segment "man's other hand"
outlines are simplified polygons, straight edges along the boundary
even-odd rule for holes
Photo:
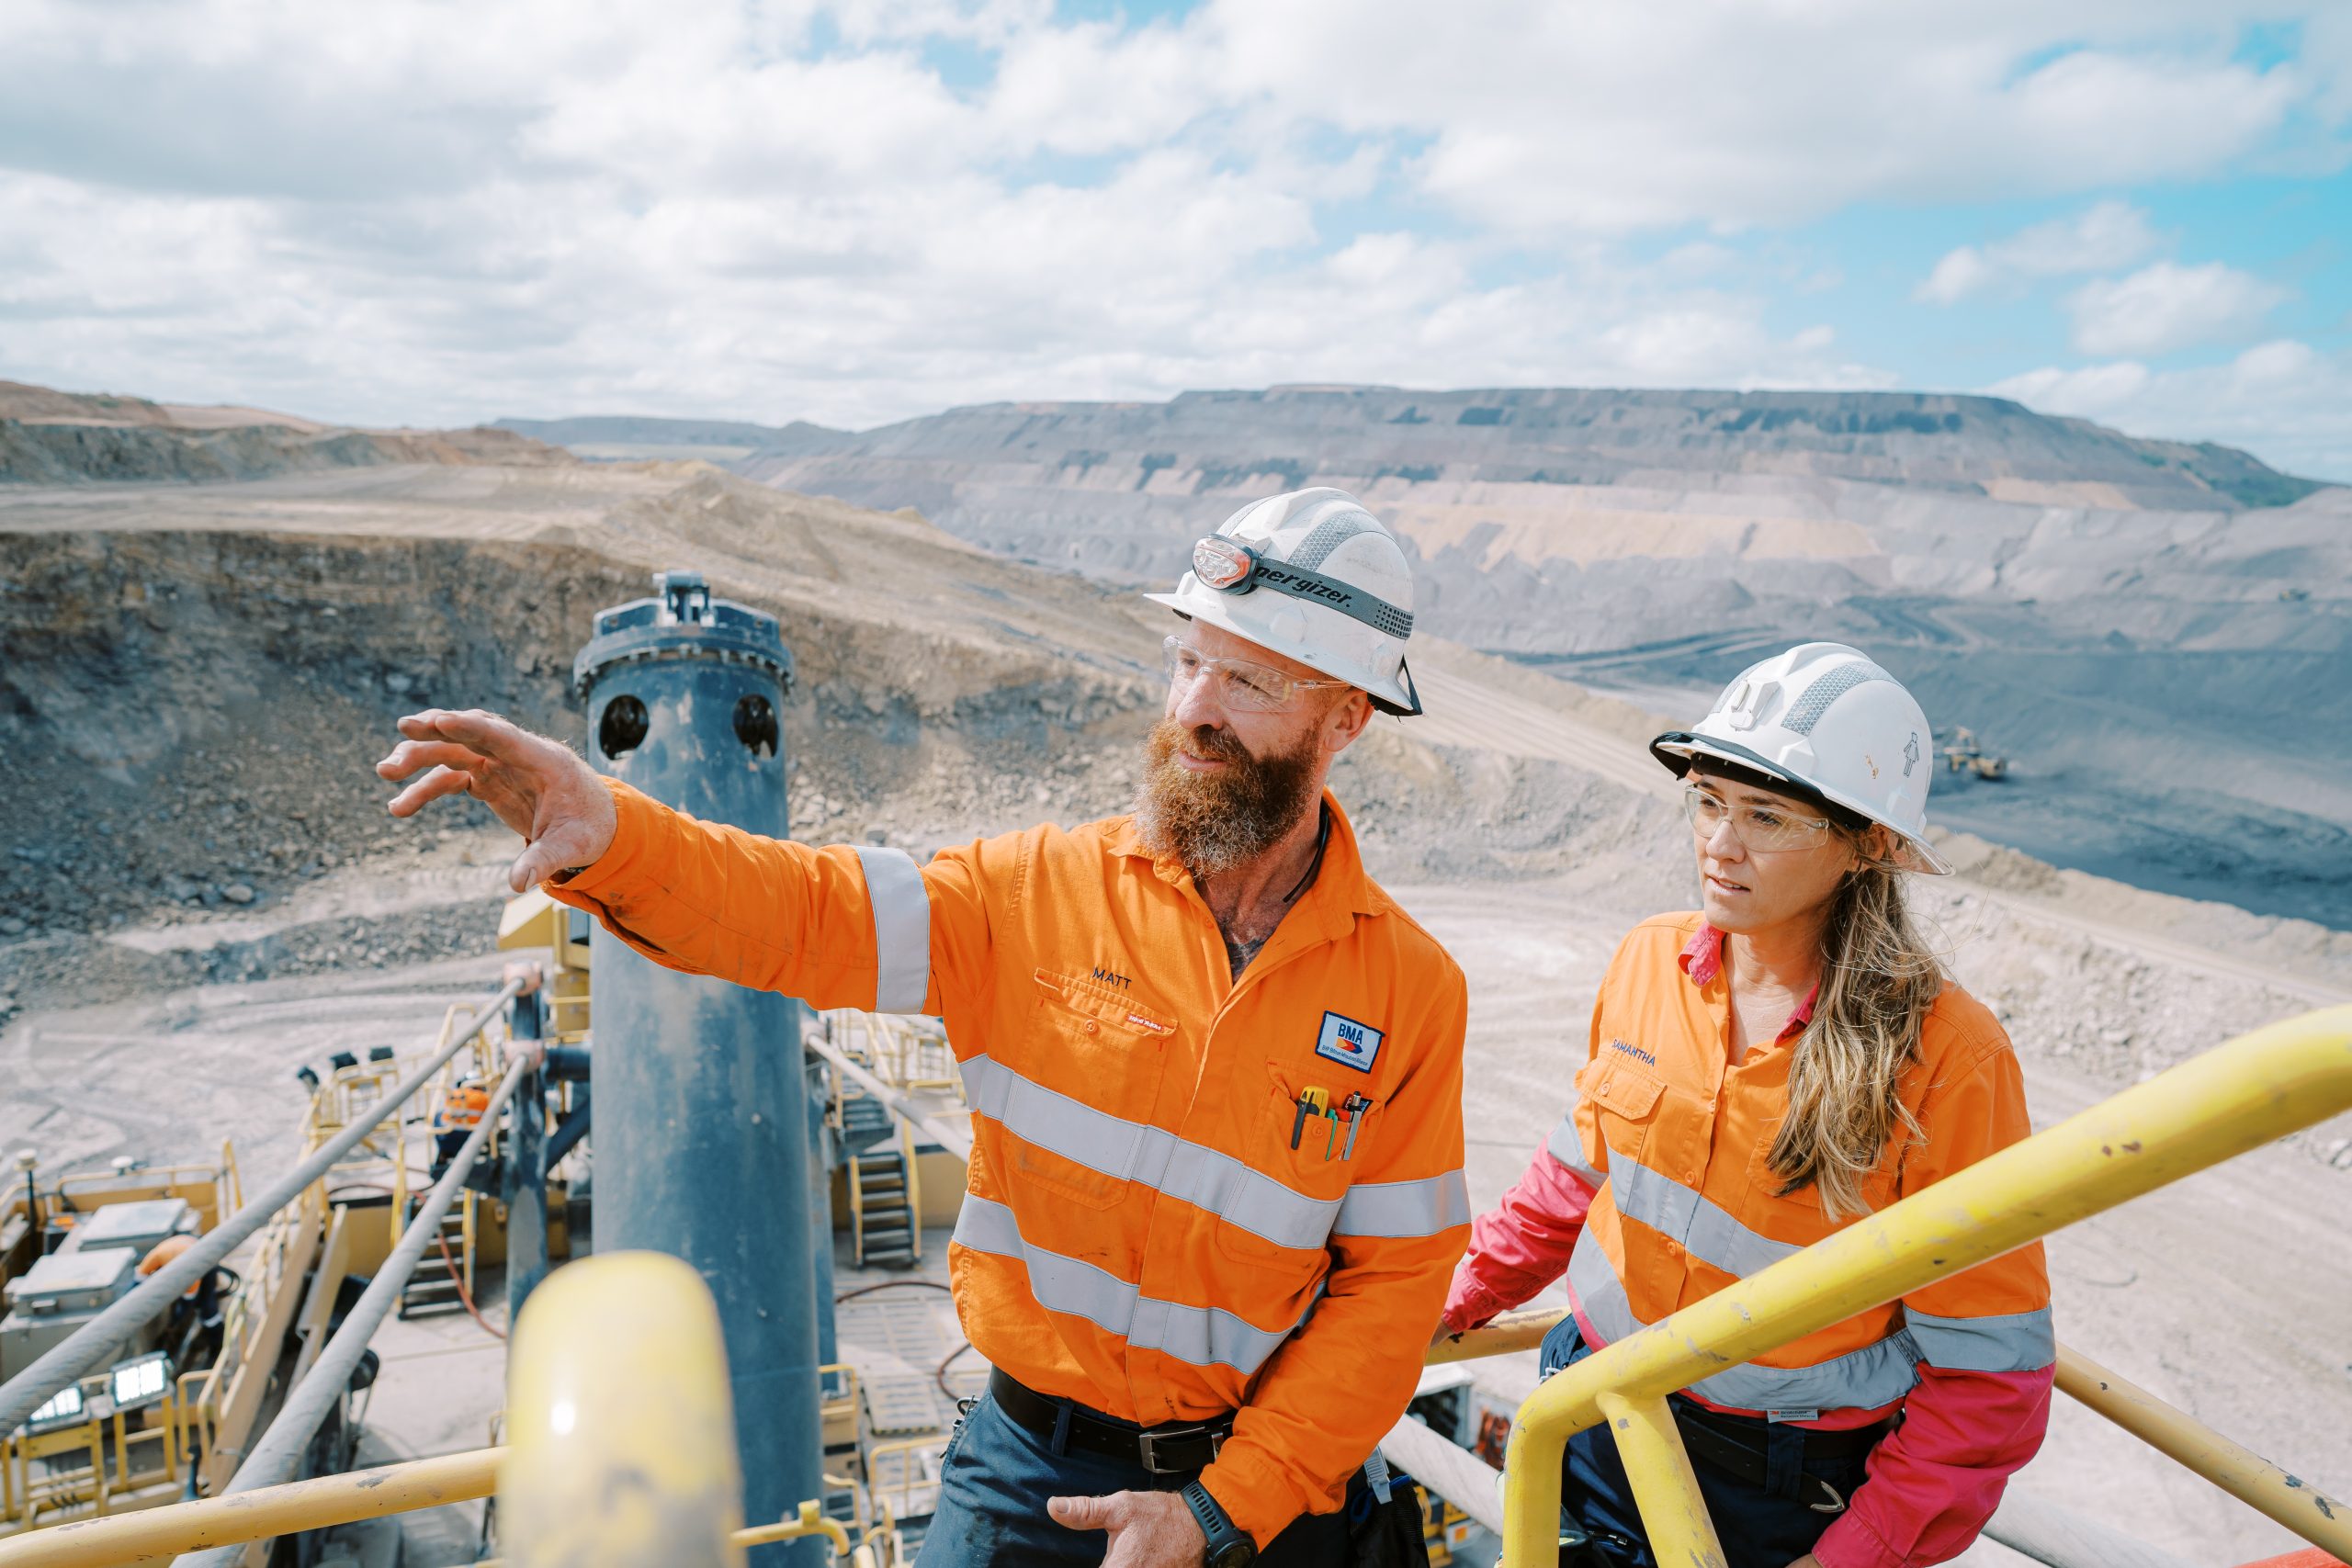
[[[476,709],[459,712],[435,709],[409,716],[397,721],[403,739],[375,767],[380,777],[396,781],[429,768],[394,796],[387,807],[394,817],[409,818],[434,799],[458,793],[471,793],[527,843],[510,869],[509,885],[519,893],[559,871],[592,864],[612,843],[617,818],[605,784],[582,759],[561,743],[525,731],[501,716]]]
[[[1203,1568],[1206,1539],[1191,1509],[1177,1493],[1125,1491],[1097,1497],[1055,1497],[1048,1501],[1048,1514],[1057,1523],[1072,1529],[1106,1530],[1109,1537],[1102,1568]]]

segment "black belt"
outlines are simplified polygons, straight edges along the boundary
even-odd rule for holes
[[[999,1369],[990,1369],[989,1393],[1006,1416],[1030,1432],[1051,1442],[1059,1431],[1065,1448],[1134,1463],[1154,1475],[1193,1474],[1211,1464],[1234,1427],[1230,1415],[1209,1422],[1168,1424],[1147,1428],[1104,1415],[1081,1404],[1031,1390]]]
[[[1770,1484],[1769,1452],[1753,1445],[1750,1438],[1770,1438],[1765,1430],[1732,1426],[1728,1421],[1683,1399],[1670,1401],[1687,1450],[1693,1459],[1760,1488]],[[1887,1435],[1889,1423],[1845,1430],[1801,1429],[1806,1461],[1859,1459]],[[1798,1495],[1814,1511],[1830,1514],[1841,1513],[1847,1505],[1846,1495],[1835,1485],[1808,1472],[1799,1476]]]

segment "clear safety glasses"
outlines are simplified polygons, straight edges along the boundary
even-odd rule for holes
[[[1307,690],[1346,688],[1350,683],[1342,681],[1296,679],[1266,665],[1244,660],[1212,658],[1202,654],[1172,634],[1163,642],[1163,667],[1172,684],[1181,688],[1205,675],[1215,682],[1213,690],[1221,705],[1229,710],[1280,711],[1288,707],[1297,693]]]
[[[1831,826],[1829,819],[1798,815],[1779,808],[1731,804],[1696,784],[1686,784],[1683,792],[1684,812],[1700,840],[1709,840],[1728,817],[1734,836],[1751,851],[1768,852],[1808,848],[1820,842]]]

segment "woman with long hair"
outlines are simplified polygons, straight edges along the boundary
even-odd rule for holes
[[[1454,1280],[1441,1335],[1464,1332],[1529,1299],[1565,1270],[1575,1310],[1544,1341],[1545,1376],[2027,1135],[2021,1072],[2000,1023],[1946,974],[1905,912],[1905,874],[1951,870],[1924,837],[1932,732],[1907,690],[1854,649],[1819,642],[1796,648],[1744,671],[1695,729],[1659,736],[1652,750],[1683,783],[1702,892],[1700,910],[1645,920],[1624,940],[1603,980],[1570,1107],[1516,1186],[1480,1219]],[[2054,1355],[2044,1257],[2036,1243],[1696,1382],[1670,1401],[1731,1568],[1893,1568],[1945,1562],[1969,1546],[2045,1431]],[[1563,1562],[1590,1568],[1657,1568],[1606,1427],[1574,1438],[1564,1468]]]

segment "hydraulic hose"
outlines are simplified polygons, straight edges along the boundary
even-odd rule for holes
[[[374,1114],[351,1124],[251,1201],[75,1333],[0,1386],[0,1435],[13,1431],[61,1390],[105,1364],[125,1341],[322,1176],[418,1091],[520,992],[522,980],[507,983],[447,1045],[377,1102]]]
[[[477,1160],[499,1113],[533,1066],[526,1057],[514,1059],[483,1109],[481,1116],[368,1287],[305,1377],[290,1390],[279,1410],[220,1495],[229,1495],[290,1482],[320,1424],[345,1390],[372,1334],[393,1307],[429,1244],[439,1238],[441,1221]],[[180,1556],[175,1568],[234,1568],[245,1549],[238,1544]]]

